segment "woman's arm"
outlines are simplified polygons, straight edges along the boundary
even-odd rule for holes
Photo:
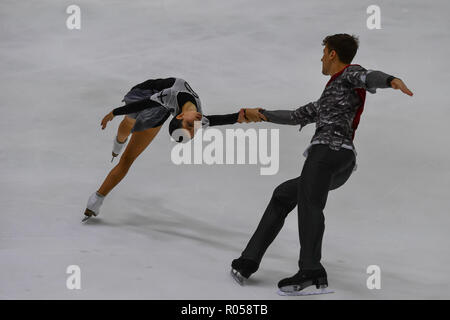
[[[238,122],[239,112],[236,112],[236,113],[220,115],[205,115],[205,116],[209,121],[209,126],[227,125],[232,124]]]
[[[260,122],[267,119],[262,115],[257,114],[258,108],[252,109],[242,109],[238,112],[230,114],[205,116],[203,116],[209,120],[209,126],[225,125],[237,123],[250,122]],[[247,110],[250,113],[246,114]]]
[[[112,114],[115,116],[119,115],[123,115],[137,112],[141,111],[145,109],[157,107],[161,107],[162,106],[158,102],[154,101],[149,98],[145,98],[145,99],[140,100],[127,104],[124,106],[113,109]]]
[[[117,108],[114,109],[103,118],[101,122],[102,130],[106,128],[108,122],[112,120],[115,116],[128,114],[141,111],[145,109],[159,107],[165,108],[158,103],[154,101],[149,98],[145,98],[145,99],[137,101],[127,104],[124,106]]]

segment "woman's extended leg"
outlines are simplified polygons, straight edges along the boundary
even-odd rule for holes
[[[111,162],[120,154],[127,140],[136,121],[134,118],[125,115],[125,116],[119,125],[116,137],[114,137],[114,139],[112,151],[112,158]]]
[[[124,143],[130,134],[136,120],[130,117],[126,116],[124,118],[119,125],[116,140],[120,143]]]
[[[105,196],[121,181],[128,171],[134,161],[146,148],[151,142],[160,130],[161,126],[153,128],[150,128],[146,130],[138,132],[134,132],[131,137],[130,141],[121,157],[119,162],[110,172],[97,192],[101,195]]]

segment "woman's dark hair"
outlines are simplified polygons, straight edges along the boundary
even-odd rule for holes
[[[334,50],[337,54],[340,61],[347,64],[351,63],[358,49],[359,43],[358,37],[354,35],[344,34],[335,34],[327,36],[323,40],[322,45],[328,47],[328,51]]]
[[[181,119],[177,119],[175,115],[169,124],[169,133],[172,138],[177,142],[183,142],[184,137],[185,136],[181,135],[174,136],[174,131],[178,129],[182,129],[183,128]],[[185,92],[180,92],[177,96],[177,100],[178,104],[181,108],[185,103],[190,102],[196,106],[197,108],[197,103],[194,97],[194,96],[189,93]],[[185,85],[189,86],[186,81]],[[181,109],[178,114],[177,115],[181,113]],[[189,90],[192,91],[192,89]]]

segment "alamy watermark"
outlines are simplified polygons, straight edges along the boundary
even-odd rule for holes
[[[66,19],[66,27],[70,30],[75,30],[73,29],[80,30],[81,28],[81,10],[79,6],[77,5],[71,5],[66,8],[66,13],[71,15]]]
[[[177,165],[186,164],[205,164],[209,165],[218,164],[258,164],[261,166],[260,171],[260,175],[275,175],[279,169],[279,129],[260,129],[250,128],[244,131],[242,128],[234,129],[225,129],[225,136],[222,131],[214,128],[202,129],[200,120],[194,123],[195,133],[194,138],[186,143],[178,143],[172,148],[171,155],[172,162]],[[178,129],[174,131],[174,135],[185,135],[184,129]],[[270,153],[268,143],[270,137]]]
[[[377,29],[381,29],[381,10],[379,6],[377,5],[371,5],[367,7],[366,13],[371,15],[367,18],[366,23],[366,25],[369,30]]]
[[[66,270],[66,273],[71,275],[66,279],[66,285],[67,289],[72,290],[76,289],[77,290],[81,289],[81,268],[77,265],[69,265]]]
[[[366,270],[367,274],[370,274],[366,282],[367,288],[370,290],[377,289],[381,289],[381,270],[379,266],[377,265],[369,265]]]

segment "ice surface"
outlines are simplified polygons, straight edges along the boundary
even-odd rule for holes
[[[380,1],[382,30],[368,30],[366,7],[372,3],[361,1],[184,0],[176,1],[76,1],[81,9],[81,30],[66,29],[68,1],[1,1],[0,6],[0,112],[0,189],[0,299],[286,299],[276,294],[276,282],[297,272],[298,242],[296,210],[288,217],[283,230],[268,251],[258,271],[242,288],[229,277],[231,260],[239,256],[259,220],[275,186],[299,174],[304,160],[301,155],[315,130],[313,124],[303,129],[256,123],[255,127],[280,129],[280,170],[276,176],[261,176],[256,165],[175,166],[170,160],[171,147],[166,125],[122,181],[105,200],[100,217],[82,225],[80,221],[86,202],[115,163],[110,163],[112,141],[120,119],[116,119],[103,131],[99,128],[102,117],[120,102],[131,86],[149,78],[175,76],[185,78],[200,95],[207,114],[230,113],[244,106],[260,106],[270,109],[291,109],[318,98],[328,78],[321,75],[322,38],[329,34],[344,32],[360,35],[361,46],[354,62],[401,77],[416,94],[411,98],[389,89],[369,95],[355,140],[359,167],[344,187],[330,193],[325,213],[326,227],[322,260],[336,294],[311,297],[311,299],[450,299],[448,287],[450,205],[448,63],[449,38],[448,1]],[[80,265],[82,290],[66,289],[66,268],[70,265]],[[368,265],[381,266],[381,290],[367,290]]]

